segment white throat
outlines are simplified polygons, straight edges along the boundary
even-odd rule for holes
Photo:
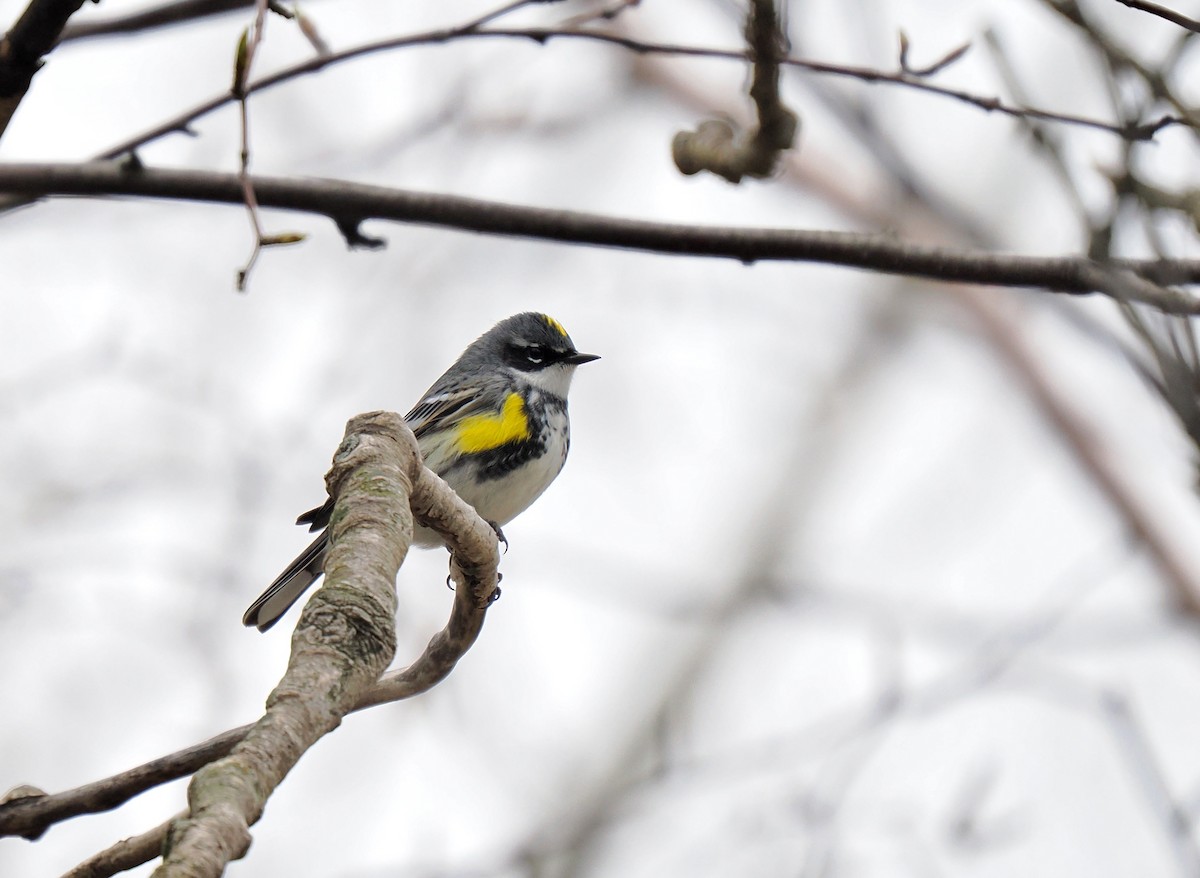
[[[556,363],[538,371],[532,372],[525,372],[514,370],[519,378],[548,394],[565,399],[567,395],[576,366],[575,364]]]

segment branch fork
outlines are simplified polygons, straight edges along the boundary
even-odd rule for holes
[[[411,545],[414,516],[443,535],[455,556],[457,569],[472,600],[486,602],[495,587],[499,554],[494,533],[442,480],[424,467],[414,435],[397,413],[375,412],[352,418],[325,482],[335,500],[324,584],[306,605],[292,638],[292,652],[287,671],[267,701],[266,713],[224,757],[197,770],[188,789],[189,814],[175,821],[166,833],[166,852],[155,878],[219,876],[230,860],[242,857],[250,846],[249,827],[259,819],[268,797],[309,747],[340,724],[344,715],[358,708],[395,654],[396,575]]]

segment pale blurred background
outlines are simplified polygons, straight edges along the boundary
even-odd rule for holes
[[[380,407],[404,412],[468,342],[501,318],[527,308],[549,311],[601,362],[580,369],[572,395],[573,445],[566,471],[539,503],[509,527],[503,591],[477,644],[449,679],[424,697],[355,715],[308,753],[270,801],[248,857],[229,876],[1200,876],[1200,641],[1161,572],[985,328],[1006,325],[1085,432],[1089,451],[1127,483],[1193,583],[1200,583],[1193,453],[1166,408],[1104,337],[1080,327],[1079,316],[1121,333],[1111,302],[984,289],[992,324],[954,288],[826,266],[662,257],[371,222],[387,250],[352,253],[327,219],[264,211],[267,232],[305,231],[304,244],[263,254],[242,296],[233,283],[252,246],[244,210],[167,202],[58,200],[0,216],[1,318],[0,789],[27,782],[55,792],[114,773],[253,719],[285,666],[294,614],[266,636],[240,626],[243,608],[308,540],[292,519],[324,498],[322,478],[350,415]],[[891,232],[908,239],[1044,254],[1082,252],[1080,218],[1020,123],[943,98],[790,71],[783,94],[803,120],[800,151],[788,176],[735,187],[713,177],[682,178],[670,163],[670,138],[714,111],[746,111],[744,64],[637,55],[605,45],[490,39],[398,50],[334,67],[251,98],[252,169],[261,174],[333,177],[486,199],[681,222]],[[794,0],[788,13],[795,55],[892,71],[902,28],[919,65],[969,41],[973,49],[935,81],[984,95],[1009,95],[982,35],[992,28],[1035,105],[1105,119],[1112,113],[1099,67],[1076,32],[1036,0]],[[0,160],[74,162],[229,88],[234,48],[249,11],[176,28],[65,44],[50,57],[0,145]],[[51,876],[184,807],[183,781],[120,808],[53,827],[40,842],[0,839],[0,876]],[[490,4],[322,0],[303,7],[333,48],[470,20]],[[611,25],[644,40],[739,48],[740,6],[718,0],[645,0]],[[412,555],[400,574],[399,663],[414,659],[449,612],[443,552]],[[147,164],[236,170],[238,115],[230,106],[140,152]],[[1085,198],[1104,203],[1103,167],[1119,159],[1119,139],[1103,132],[1055,125]],[[1084,4],[1137,52],[1153,58],[1179,31],[1112,1]],[[1181,128],[1160,133],[1153,173],[1174,184],[1196,179],[1195,147]],[[255,72],[266,73],[312,54],[293,25],[272,16]],[[555,24],[603,7],[577,1],[522,10],[511,24]],[[150,5],[108,0],[75,16],[94,21]],[[1198,254],[1183,226],[1165,231],[1181,254]],[[15,20],[25,3],[0,0],[0,29]]]

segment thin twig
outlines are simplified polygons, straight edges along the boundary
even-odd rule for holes
[[[1133,9],[1149,13],[1195,33],[1200,33],[1200,21],[1188,17],[1155,3],[1144,0],[1117,0],[1115,1]]]
[[[172,822],[187,814],[182,812],[153,828],[137,836],[121,840],[69,870],[61,878],[106,878],[137,867],[160,856]]]
[[[543,28],[489,28],[480,30],[478,20],[461,26],[377,41],[301,62],[255,81],[247,85],[247,94],[253,94],[333,65],[379,53],[420,45],[446,44],[461,39],[519,39],[541,44],[554,40],[580,40],[618,46],[638,53],[707,58],[745,63],[749,59],[744,51],[641,41],[615,34],[589,30],[559,30]],[[1157,120],[1131,125],[1120,125],[1082,116],[1008,104],[997,97],[982,96],[933,84],[925,79],[904,73],[793,58],[786,58],[781,64],[816,74],[850,78],[870,84],[896,85],[963,102],[982,110],[1017,118],[1025,117],[1100,130],[1131,140],[1150,140],[1163,128],[1184,122],[1180,117],[1165,115]],[[117,144],[93,158],[114,159],[170,134],[190,133],[193,122],[233,101],[232,95],[225,93],[208,100],[139,135]]]
[[[247,279],[261,252],[265,235],[260,220],[253,185],[249,174],[250,154],[250,144],[247,84],[257,48],[263,39],[268,0],[257,0],[255,19],[250,28],[242,33],[236,53],[234,81],[231,90],[234,98],[238,103],[241,146],[239,157],[239,178],[242,184],[244,201],[254,236],[252,252],[246,264],[237,274],[236,287],[239,292],[245,292]]]
[[[962,58],[969,50],[971,46],[970,42],[965,43],[947,52],[940,58],[929,64],[922,67],[913,66],[909,60],[910,42],[905,31],[899,31],[899,56],[898,61],[900,70],[905,74],[921,78],[930,77],[952,65]]]
[[[1195,129],[1200,128],[1200,113],[1176,94],[1166,76],[1143,63],[1123,48],[1086,13],[1076,0],[1042,0],[1043,4],[1083,31],[1091,45],[1104,55],[1110,67],[1116,71],[1131,70],[1141,78],[1154,97],[1168,103],[1177,114],[1175,121]]]

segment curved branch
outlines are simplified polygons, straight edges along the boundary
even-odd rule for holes
[[[686,176],[706,170],[736,184],[747,176],[760,179],[769,178],[775,171],[782,154],[793,147],[799,127],[799,117],[783,103],[780,93],[780,66],[787,53],[787,42],[782,23],[772,0],[750,0],[744,29],[749,54],[753,59],[752,81],[749,92],[757,113],[757,124],[751,132],[739,131],[735,125],[725,119],[707,119],[693,131],[680,131],[672,141],[672,153],[677,168]]]
[[[340,724],[344,715],[356,707],[393,658],[395,648],[396,576],[411,543],[414,513],[446,539],[455,557],[455,569],[470,585],[463,590],[481,611],[487,607],[495,591],[499,558],[495,532],[439,478],[424,466],[415,438],[401,416],[386,411],[352,417],[325,483],[334,502],[324,584],[306,604],[292,639],[292,653],[286,673],[268,699],[266,712],[226,757],[201,768],[188,785],[189,815],[174,822],[168,833],[163,863],[153,874],[159,878],[220,877],[229,861],[243,857],[250,844],[249,826],[257,822],[270,795],[308,748]]]
[[[443,630],[435,635],[422,655],[408,667],[389,672],[358,696],[349,712],[416,696],[445,679],[475,641],[482,627],[486,613],[496,591],[498,554],[495,532],[435,474],[422,466],[417,469],[409,501],[414,515],[421,524],[438,532],[454,553],[451,574],[457,584],[450,618]],[[228,755],[249,733],[253,725],[244,725],[185,749],[108,778],[57,794],[25,796],[0,804],[0,836],[21,836],[31,840],[39,838],[51,825],[77,816],[110,810],[151,788],[192,774],[204,766]]]
[[[1169,313],[1200,313],[1200,305],[1190,294],[1158,285],[1200,283],[1200,260],[1120,260],[1104,266],[1080,256],[1043,257],[919,245],[882,235],[789,229],[722,227],[661,223],[492,202],[452,195],[432,194],[333,180],[256,177],[252,181],[261,206],[327,215],[342,228],[373,218],[507,236],[680,255],[735,259],[747,263],[766,260],[826,263],[933,280],[1005,287],[1033,287],[1071,295],[1111,291],[1113,271],[1135,278],[1122,295]],[[132,195],[241,205],[244,190],[237,174],[121,166],[111,163],[83,164],[0,164],[0,191],[30,197],[50,195]]]
[[[268,699],[265,713],[228,755],[196,772],[188,788],[188,815],[175,821],[168,833],[163,862],[154,874],[160,878],[221,875],[229,862],[245,855],[250,843],[249,827],[258,821],[268,798],[302,755],[319,739],[338,726],[362,693],[376,681],[395,655],[395,577],[411,543],[413,522],[408,499],[422,460],[414,436],[397,414],[375,413],[352,418],[325,482],[336,502],[331,523],[325,582],[305,607],[293,636],[288,669]]]
[[[386,39],[315,57],[254,81],[247,86],[246,94],[253,94],[331,66],[382,52],[422,45],[439,45],[462,39],[515,39],[542,45],[553,40],[580,40],[616,46],[637,53],[744,62],[752,60],[745,51],[649,42],[598,30],[535,28],[484,28],[483,24],[494,19],[496,15],[488,15],[459,26]],[[1115,124],[1081,116],[1007,104],[998,97],[985,96],[934,84],[923,76],[903,71],[894,72],[785,57],[780,64],[815,74],[850,78],[870,84],[896,85],[963,102],[990,113],[1075,125],[1108,132],[1131,141],[1149,141],[1164,127],[1187,122],[1180,117],[1167,115],[1143,123]],[[190,133],[192,123],[234,100],[230,92],[224,92],[141,134],[120,143],[93,158],[114,159],[172,133]]]

